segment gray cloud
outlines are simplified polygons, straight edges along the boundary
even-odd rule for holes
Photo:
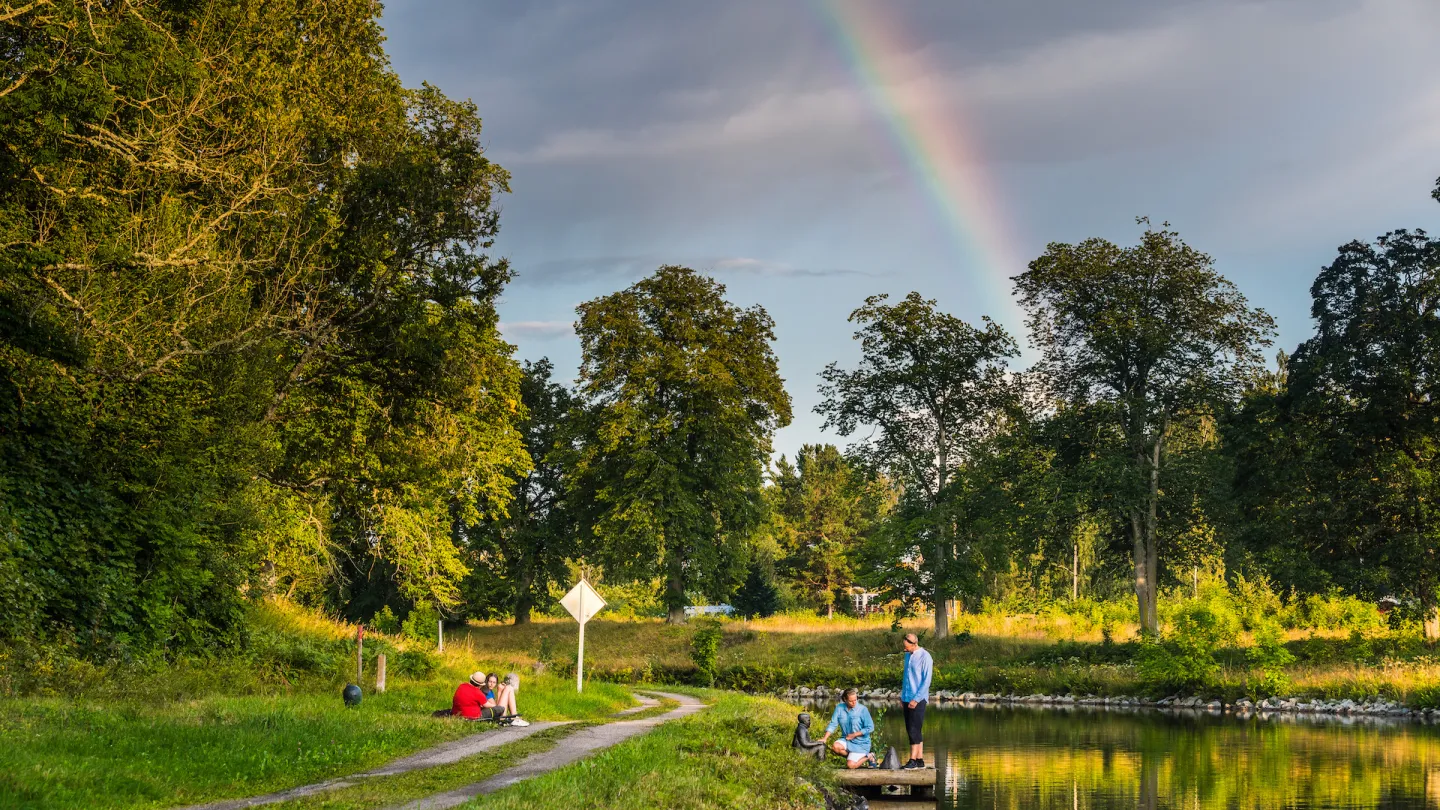
[[[501,322],[498,327],[502,335],[511,340],[525,339],[530,340],[547,340],[557,338],[574,336],[573,321],[515,321],[513,322]]]
[[[718,278],[730,276],[751,276],[781,278],[797,278],[872,277],[876,274],[841,268],[818,268],[798,267],[784,262],[746,257],[698,258],[665,258],[655,255],[633,255],[565,258],[541,261],[529,266],[518,266],[514,284],[521,286],[568,284],[591,282],[615,284],[628,283],[644,277],[663,265],[671,264],[689,267]]]
[[[854,349],[844,315],[868,293],[919,290],[966,319],[1007,311],[1009,283],[973,221],[989,217],[1015,233],[1006,252],[1033,258],[1049,240],[1133,239],[1136,213],[1170,220],[1281,321],[1281,345],[1292,344],[1308,329],[1308,285],[1337,244],[1395,227],[1433,225],[1438,209],[1427,194],[1440,170],[1440,4],[1432,0],[968,0],[865,0],[900,32],[885,97],[905,113],[934,123],[980,171],[961,175],[983,216],[932,196],[930,168],[906,155],[860,85],[817,9],[834,0],[554,0],[544,3],[409,0],[386,9],[387,49],[407,86],[431,80],[452,96],[473,98],[484,115],[486,151],[514,174],[497,245],[519,272],[500,309],[521,352],[552,354],[572,367],[579,345],[556,339],[576,302],[629,284],[665,263],[686,264],[724,279],[737,302],[762,304],[776,318],[779,354],[800,414],[809,410],[815,372]],[[802,417],[793,443],[822,439],[817,427]]]

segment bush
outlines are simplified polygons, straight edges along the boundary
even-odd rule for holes
[[[781,609],[781,596],[772,576],[760,562],[751,562],[745,581],[735,594],[731,602],[738,613],[745,618],[766,617],[773,615]]]
[[[378,632],[389,635],[393,635],[399,633],[401,629],[401,622],[388,605],[386,605],[372,617],[371,624],[372,628]]]
[[[1224,644],[1233,644],[1238,633],[1239,619],[1229,608],[1203,599],[1182,603],[1172,614],[1170,633],[1161,641],[1143,642],[1136,657],[1136,666],[1143,683],[1151,688],[1195,691],[1215,685],[1220,668],[1214,653]]]
[[[1273,619],[1257,624],[1254,633],[1254,646],[1247,650],[1246,656],[1252,673],[1246,682],[1259,698],[1285,694],[1291,690],[1291,683],[1283,668],[1295,662],[1295,657],[1282,643],[1281,630],[1277,623]]]
[[[401,633],[404,637],[417,641],[426,641],[438,644],[438,624],[440,616],[437,610],[429,604],[423,604],[414,606],[401,625]]]
[[[1287,624],[1292,627],[1307,628],[1322,630],[1357,630],[1361,631],[1380,630],[1387,626],[1386,621],[1374,603],[1336,592],[1325,595],[1312,594],[1295,601],[1290,608]]]
[[[405,650],[395,654],[393,664],[387,664],[395,675],[413,678],[419,680],[427,679],[436,673],[441,665],[438,656],[422,650]]]
[[[1230,588],[1231,599],[1244,629],[1252,631],[1275,622],[1277,618],[1283,615],[1284,606],[1280,596],[1274,590],[1269,578],[1262,574],[1250,579],[1241,574],[1236,574]]]
[[[715,672],[719,649],[723,635],[719,626],[713,624],[698,628],[693,635],[691,642],[691,657],[698,671],[700,678],[707,685],[713,686],[715,679]]]

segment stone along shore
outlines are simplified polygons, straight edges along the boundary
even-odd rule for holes
[[[1358,702],[1349,699],[1333,700],[1270,697],[1257,702],[1245,697],[1229,703],[1219,700],[1175,695],[1157,700],[1142,697],[1122,696],[1103,697],[1099,696],[993,694],[942,690],[932,694],[931,703],[970,706],[1016,705],[1039,708],[1066,708],[1083,707],[1127,709],[1185,710],[1216,714],[1233,714],[1242,718],[1257,714],[1329,715],[1340,717],[1367,717],[1433,723],[1440,723],[1440,710],[1410,708],[1398,703],[1379,698]],[[822,701],[839,698],[842,691],[821,686],[793,688],[780,694],[785,700]],[[864,689],[859,693],[862,699],[873,701],[899,701],[899,690]]]

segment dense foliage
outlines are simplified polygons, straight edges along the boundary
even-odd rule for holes
[[[861,355],[853,369],[832,362],[821,375],[819,413],[851,446],[811,445],[771,463],[772,437],[792,419],[768,313],[732,303],[717,280],[675,265],[577,308],[582,361],[572,388],[546,360],[519,366],[498,331],[495,304],[512,272],[491,250],[510,176],[484,156],[478,110],[431,87],[403,88],[385,58],[376,2],[51,0],[0,9],[0,556],[0,643],[115,660],[245,643],[247,603],[274,595],[420,636],[443,617],[511,617],[524,624],[581,571],[606,588],[616,613],[681,619],[694,601],[731,601],[747,616],[801,608],[827,615],[881,603],[896,614],[933,610],[936,637],[950,633],[954,610],[999,604],[1034,613],[1062,600],[1078,613],[1132,592],[1154,669],[1199,684],[1211,675],[1203,615],[1167,614],[1161,591],[1200,597],[1206,582],[1303,606],[1315,594],[1391,599],[1397,615],[1440,637],[1440,314],[1440,243],[1417,229],[1345,245],[1311,288],[1316,333],[1270,370],[1260,360],[1274,327],[1203,254],[1166,227],[1145,229],[1134,247],[1098,239],[1049,246],[1014,283],[1040,361],[1024,372],[1009,367],[1020,347],[998,323],[967,324],[920,294],[869,297],[851,314]],[[1250,609],[1244,628],[1265,637],[1278,604]]]
[[[527,459],[511,418],[518,408],[518,371],[496,331],[493,302],[510,271],[482,254],[497,228],[492,196],[506,189],[507,174],[483,158],[475,109],[430,89],[404,90],[386,64],[374,4],[120,2],[104,5],[76,1],[32,4],[4,21],[8,92],[0,100],[0,234],[0,637],[73,639],[94,655],[238,638],[242,594],[272,590],[366,615],[388,600],[453,604],[464,567],[449,534],[452,520],[498,514]]]
[[[663,578],[670,619],[681,622],[688,592],[697,591],[716,599],[726,599],[743,578],[747,539],[763,518],[762,478],[773,432],[791,421],[790,405],[771,346],[774,325],[761,307],[741,309],[724,300],[725,287],[687,268],[667,266],[626,290],[581,305],[577,327],[582,351],[579,389],[590,405],[576,459],[575,476],[592,511],[586,530],[608,570],[638,576]]]

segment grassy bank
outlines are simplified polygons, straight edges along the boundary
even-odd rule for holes
[[[789,748],[795,720],[795,708],[773,699],[701,692],[713,705],[699,714],[661,726],[653,732],[613,747],[591,758],[466,805],[470,807],[522,810],[540,807],[580,807],[610,810],[625,810],[662,807],[677,810],[718,810],[722,808],[822,808],[826,806],[816,784],[830,786],[827,766],[796,754]]]
[[[962,616],[956,637],[939,641],[923,640],[936,659],[935,688],[977,692],[1164,696],[1172,692],[1146,683],[1134,664],[1139,646],[1132,625],[1097,627],[1055,616]],[[727,620],[718,623],[723,632],[715,673],[715,686],[751,692],[776,691],[794,686],[898,686],[903,632],[928,632],[928,622],[916,619],[893,628],[889,620],[803,618],[789,616],[747,622]],[[1394,630],[1372,624],[1363,628],[1290,629],[1284,646],[1296,659],[1282,669],[1290,684],[1287,694],[1334,699],[1380,696],[1421,707],[1440,704],[1440,653],[1409,628]],[[695,626],[669,626],[658,620],[594,621],[587,624],[586,651],[587,671],[592,677],[621,682],[697,683],[704,680],[689,656]],[[557,673],[572,671],[576,633],[573,622],[540,620],[525,627],[491,623],[466,628],[467,643],[509,666],[520,667],[546,660]],[[1226,699],[1257,694],[1249,655],[1254,639],[1242,632],[1237,643],[1217,651],[1220,667],[1215,683],[1201,692]]]
[[[360,707],[344,709],[339,688],[354,675],[353,630],[283,606],[269,606],[256,617],[254,632],[264,638],[242,655],[151,664],[94,665],[63,659],[52,672],[11,671],[11,684],[22,680],[33,688],[27,693],[0,697],[0,732],[7,744],[0,747],[0,808],[161,807],[262,793],[369,768],[424,747],[477,731],[473,725],[430,718],[430,711],[449,705],[454,686],[476,668],[498,668],[498,664],[459,644],[440,657],[399,640],[366,637],[366,649],[388,649],[391,662],[409,657],[422,663],[390,670],[388,692],[374,695],[369,677]],[[572,682],[554,675],[523,675],[520,709],[533,719],[597,719],[634,703],[624,687],[598,683],[576,696]]]

